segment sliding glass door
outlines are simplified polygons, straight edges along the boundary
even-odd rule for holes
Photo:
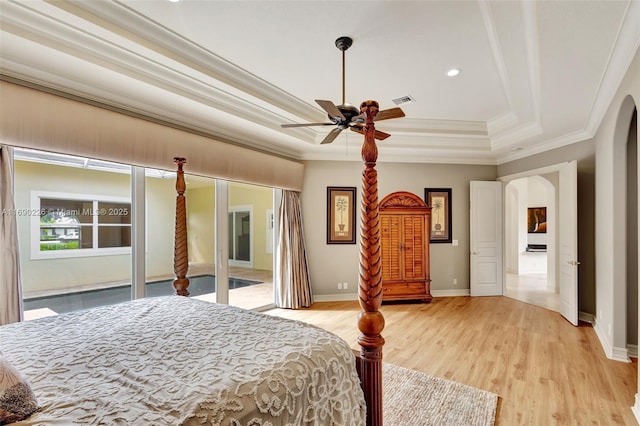
[[[131,167],[126,165],[37,151],[15,149],[15,186],[25,315],[27,319],[126,301],[138,297],[154,297],[174,294],[173,256],[175,213],[175,172]],[[192,297],[216,302],[216,292],[223,292],[222,302],[250,309],[273,304],[273,189],[264,187],[223,181],[229,195],[218,213],[228,220],[228,227],[216,230],[216,179],[186,174],[187,221],[190,291]],[[224,262],[226,269],[217,283],[216,262]],[[216,252],[223,240],[227,250]],[[224,236],[217,245],[219,231]]]
[[[16,150],[14,166],[15,180],[15,198],[18,220],[18,235],[20,243],[20,260],[25,318],[29,319],[125,301],[131,299],[131,166],[31,150]]]
[[[273,189],[260,186],[230,182],[228,188],[229,252],[229,304],[250,309],[254,309],[266,306],[273,306],[274,301],[273,286]]]

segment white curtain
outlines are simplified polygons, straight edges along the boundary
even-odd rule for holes
[[[15,212],[13,176],[13,149],[6,146],[0,145],[0,265],[0,292],[4,297],[0,298],[0,326],[23,320],[18,241],[17,230],[17,218]]]
[[[308,270],[301,209],[300,193],[295,191],[283,190],[278,220],[279,225],[278,248],[276,255],[276,272],[274,277],[276,292],[276,305],[281,308],[289,308],[294,309],[311,306],[312,297]]]

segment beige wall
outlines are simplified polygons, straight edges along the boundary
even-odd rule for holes
[[[215,259],[215,180],[211,179],[209,183],[203,186],[195,187],[191,187],[187,183],[187,223],[188,241],[189,263],[201,263],[214,265]]]
[[[469,290],[469,181],[474,180],[496,181],[496,166],[424,164],[410,163],[382,163],[377,164],[379,199],[394,191],[409,191],[423,198],[425,188],[452,188],[452,222],[453,239],[457,239],[460,245],[444,244],[431,244],[431,287],[433,291],[454,292]],[[308,161],[305,165],[304,187],[302,193],[302,206],[312,288],[314,296],[340,295],[353,298],[357,292],[359,260],[359,244],[331,245],[326,245],[326,186],[352,186],[357,188],[358,207],[361,201],[361,177],[364,166],[359,162]],[[348,290],[338,290],[337,282],[349,282]],[[453,278],[457,278],[457,285],[453,285]]]

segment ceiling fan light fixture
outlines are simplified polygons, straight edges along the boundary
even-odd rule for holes
[[[459,68],[453,68],[449,70],[448,70],[446,74],[449,77],[454,77],[459,75],[461,71]]]

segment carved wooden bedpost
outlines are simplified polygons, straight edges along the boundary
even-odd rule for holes
[[[186,159],[177,157],[174,160],[178,167],[176,181],[176,189],[177,193],[176,202],[175,229],[174,256],[174,271],[176,278],[173,283],[177,295],[184,296],[189,296],[189,292],[187,289],[189,285],[189,280],[186,276],[188,269],[187,225],[186,220],[186,200],[184,194],[186,187],[184,176],[183,166],[186,162]]]
[[[379,110],[378,102],[369,100],[361,104],[360,111],[366,118],[364,129],[365,139],[362,148],[362,157],[365,168],[363,172],[362,193],[359,283],[359,300],[362,311],[358,318],[358,327],[361,333],[357,340],[361,348],[360,374],[368,410],[367,417],[367,425],[372,426],[383,425],[382,396],[382,350],[384,339],[381,334],[385,323],[383,315],[378,310],[382,301],[380,241],[380,230],[378,206],[377,172],[375,168],[378,153],[374,135],[374,120]]]

